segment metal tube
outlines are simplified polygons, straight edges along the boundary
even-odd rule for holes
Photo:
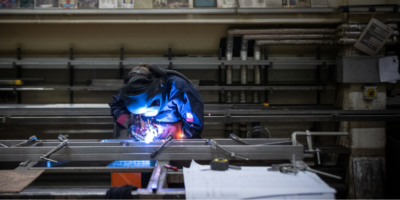
[[[341,38],[337,40],[336,43],[344,45],[350,44],[349,45],[355,44],[357,42],[358,38]],[[386,45],[395,45],[397,42],[397,38],[395,37],[392,39],[388,39],[385,44]]]
[[[261,46],[262,45],[331,45],[335,44],[334,40],[330,40],[331,39],[327,40],[258,40],[257,39],[256,44]]]
[[[267,34],[269,35],[264,34],[262,35],[244,35],[243,38],[247,40],[262,40],[269,39],[273,40],[278,39],[318,39],[329,38],[333,38],[333,34]]]
[[[362,31],[350,31],[344,30],[339,32],[334,36],[339,37],[343,37],[354,38],[358,38],[362,33]],[[399,36],[399,31],[395,30],[395,32],[394,30],[391,36]]]
[[[254,65],[254,84],[259,85],[261,83],[260,72],[260,66],[258,65]],[[260,60],[261,56],[260,46],[256,44],[254,46],[254,59],[256,60]],[[258,95],[258,91],[253,91],[253,102],[255,103],[259,103]]]
[[[228,34],[229,36],[234,35],[246,35],[265,34],[285,34],[308,33],[334,33],[336,29],[326,28],[271,28],[269,29],[232,29],[228,30]]]
[[[336,28],[339,30],[343,30],[341,29],[348,30],[364,30],[368,24],[349,23],[344,23],[346,24],[341,24]],[[387,23],[389,24],[385,24],[389,27],[393,29],[398,29],[398,25],[395,23]]]

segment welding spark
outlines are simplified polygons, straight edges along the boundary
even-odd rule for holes
[[[146,129],[145,132],[145,137],[144,142],[149,143],[153,141],[154,139],[155,138],[156,138],[158,134],[156,133],[158,133],[157,128],[149,124],[148,124]]]

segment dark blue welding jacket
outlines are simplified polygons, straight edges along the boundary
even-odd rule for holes
[[[167,77],[167,96],[168,101],[165,106],[161,110],[158,115],[155,116],[156,121],[163,123],[174,123],[180,121],[182,124],[182,130],[186,137],[187,138],[201,138],[202,131],[204,122],[204,105],[203,101],[199,92],[195,87],[188,83],[183,79],[175,75],[171,75]],[[111,114],[114,118],[114,122],[123,114],[130,114],[122,98],[121,94],[113,97],[113,102],[109,104],[111,110]]]

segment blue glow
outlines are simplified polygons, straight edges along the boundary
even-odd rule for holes
[[[46,166],[47,164],[47,168],[50,168],[51,166],[51,161],[47,161]]]
[[[115,161],[107,166],[108,167],[151,167],[155,166],[156,162],[157,161],[143,160],[122,160],[120,161]]]

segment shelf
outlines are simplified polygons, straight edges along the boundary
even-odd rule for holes
[[[0,68],[13,68],[14,64],[27,69],[67,69],[68,62],[76,69],[118,69],[120,64],[122,64],[124,68],[129,69],[137,65],[144,60],[148,63],[155,64],[161,67],[168,67],[171,63],[174,69],[216,69],[220,65],[233,65],[235,70],[241,65],[248,65],[248,69],[252,69],[254,65],[273,65],[272,69],[316,69],[317,65],[336,65],[336,60],[327,58],[320,60],[316,60],[315,58],[301,57],[282,57],[270,58],[270,60],[259,60],[257,61],[250,57],[247,61],[237,60],[220,60],[216,57],[191,57],[173,58],[171,61],[164,57],[154,57],[150,58],[130,58],[123,60],[119,60],[115,58],[78,58],[74,60],[69,60],[65,58],[30,58],[19,60],[12,58],[0,58]]]
[[[140,15],[163,14],[232,14],[237,13],[237,9],[224,9],[212,8],[210,9],[4,9],[0,10],[0,15],[10,15],[14,14],[23,15],[61,15],[65,14],[70,15],[76,14],[81,15],[126,15],[124,14],[133,15]]]
[[[202,91],[218,91],[222,90],[233,91],[239,91],[243,90],[252,91],[277,91],[279,90],[288,91],[323,90],[334,90],[337,88],[330,86],[195,86],[198,90]],[[68,90],[75,91],[118,91],[121,86],[114,86],[24,86],[4,87],[0,87],[0,91],[57,91],[55,90],[64,91],[70,91]]]
[[[238,13],[247,14],[274,14],[283,13],[287,14],[288,13],[336,13],[337,8],[240,8],[236,10]]]
[[[237,13],[242,14],[252,13],[257,14],[265,14],[288,13],[335,13],[336,8],[227,8],[209,8],[205,9],[4,9],[0,10],[0,15],[11,15],[15,14],[22,15],[61,15],[65,14],[70,15],[76,14],[81,15],[119,15],[123,14],[134,15],[169,14],[233,14]]]

